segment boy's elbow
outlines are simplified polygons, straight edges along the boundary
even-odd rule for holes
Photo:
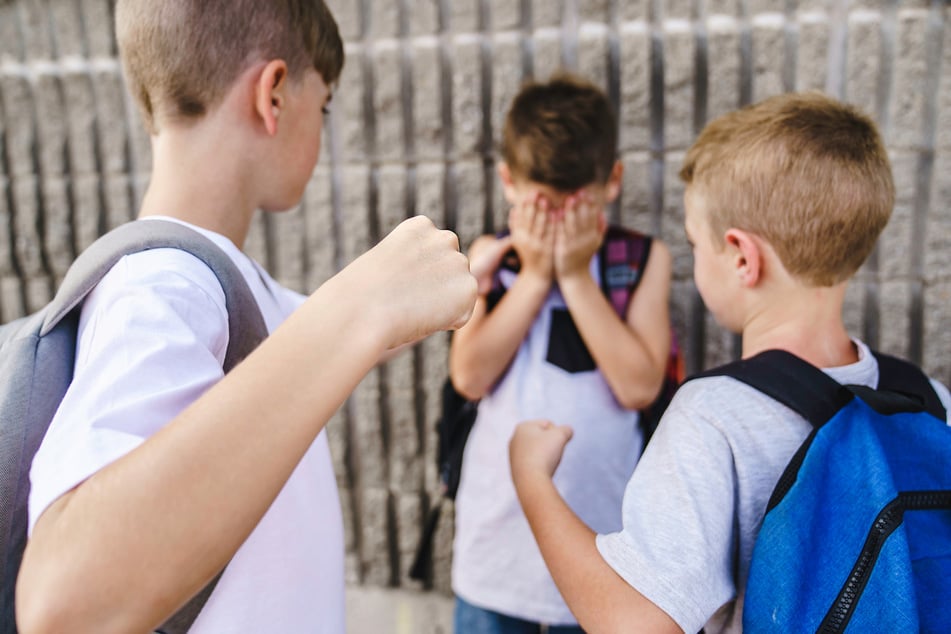
[[[77,624],[74,620],[71,624],[66,603],[55,592],[42,590],[38,583],[24,582],[21,575],[16,586],[15,607],[16,623],[19,634],[43,634],[67,631],[76,628]]]
[[[453,376],[451,379],[453,386],[457,393],[470,401],[478,401],[489,391],[484,387],[474,377],[460,376],[461,377]]]
[[[615,391],[615,397],[621,407],[630,410],[642,410],[650,406],[659,396],[663,383],[663,376],[661,379],[646,385],[643,384],[639,385],[632,384],[626,385]]]

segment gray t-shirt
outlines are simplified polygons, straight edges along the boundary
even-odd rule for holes
[[[730,377],[710,377],[687,382],[676,395],[627,486],[622,509],[624,526],[621,532],[598,536],[597,545],[602,556],[621,577],[675,620],[685,632],[741,632],[743,597],[754,543],[772,490],[783,470],[812,427],[791,409]],[[824,370],[841,383],[875,386],[878,381],[878,366],[865,344],[856,341],[860,356],[858,363]],[[932,381],[946,409],[951,403],[947,388]]]

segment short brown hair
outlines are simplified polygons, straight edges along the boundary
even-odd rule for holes
[[[309,68],[315,68],[329,86],[338,79],[344,60],[343,46],[335,20],[322,0],[118,0],[116,7],[116,31],[127,82],[142,111],[147,124],[154,133],[159,119],[184,120],[201,117],[224,96],[234,81],[250,65],[261,60],[284,59],[292,77],[298,78]]]
[[[545,83],[533,82],[526,83],[515,98],[507,114],[502,137],[501,153],[513,176],[550,186],[560,191],[574,191],[588,184],[607,182],[616,159],[617,145],[617,126],[615,113],[605,93],[592,84],[570,74],[558,73]]]
[[[680,175],[684,182],[699,189],[709,213],[709,222],[716,240],[721,240],[726,230],[736,228],[756,233],[772,245],[788,272],[814,286],[829,286],[845,281],[855,273],[868,256],[889,219],[896,195],[888,155],[874,122],[857,109],[817,92],[783,94],[721,116],[707,125],[687,153]]]

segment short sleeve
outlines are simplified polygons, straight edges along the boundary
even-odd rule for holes
[[[627,486],[623,504],[623,529],[618,533],[597,536],[597,545],[606,562],[629,584],[667,613],[686,632],[698,632],[719,608],[736,596],[733,571],[737,544],[735,512],[737,483],[730,444],[722,432],[704,416],[704,408],[691,397],[700,381],[685,385],[675,396]]]
[[[223,376],[222,364],[228,341],[227,315],[223,291],[212,270],[188,253],[171,249],[157,249],[122,258],[100,283],[82,306],[74,379],[53,420],[32,465],[29,507],[30,531],[39,516],[53,501],[111,462],[128,453],[170,421]]]

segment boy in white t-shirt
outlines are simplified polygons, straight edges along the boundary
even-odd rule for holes
[[[521,424],[510,446],[513,479],[528,520],[558,587],[583,626],[591,632],[741,632],[743,600],[752,550],[771,492],[789,460],[813,427],[802,417],[753,388],[727,377],[708,377],[689,382],[678,391],[628,485],[623,504],[624,529],[608,534],[590,529],[562,501],[551,480],[573,431],[544,420]],[[888,156],[873,122],[857,110],[818,93],[781,95],[725,115],[707,125],[684,159],[686,232],[693,249],[695,283],[709,310],[722,325],[741,334],[744,359],[772,347],[787,350],[823,369],[839,382],[875,386],[878,381],[878,363],[863,343],[849,337],[841,318],[846,284],[866,258],[889,219],[895,196]],[[946,387],[931,381],[946,408],[951,402]]]
[[[30,535],[17,584],[17,620],[22,632],[142,632],[154,630],[227,566],[190,632],[343,632],[343,522],[323,426],[365,374],[391,349],[466,322],[477,288],[455,236],[423,218],[410,219],[306,299],[279,286],[241,251],[254,212],[287,210],[299,202],[319,155],[323,113],[343,64],[343,46],[332,14],[320,0],[120,0],[116,6],[117,35],[127,79],[152,134],[153,170],[138,221],[163,216],[193,227],[214,241],[238,266],[257,300],[271,336],[223,380],[221,363],[229,341],[223,291],[212,271],[185,252],[161,248],[123,258],[91,294],[82,311],[74,380],[36,457],[31,473]]]
[[[479,297],[472,320],[452,337],[449,374],[456,389],[471,400],[480,399],[476,421],[466,445],[456,504],[452,583],[456,596],[455,625],[456,634],[498,634],[540,632],[579,632],[579,628],[546,568],[520,508],[508,467],[508,442],[518,422],[530,417],[547,417],[575,424],[579,440],[567,453],[555,483],[573,510],[602,532],[621,529],[620,501],[644,443],[637,412],[655,399],[664,376],[671,338],[669,323],[670,254],[664,243],[654,239],[637,260],[641,279],[622,317],[602,290],[601,254],[607,228],[605,209],[619,194],[623,167],[616,159],[617,127],[611,104],[602,90],[578,77],[559,75],[546,82],[526,83],[514,100],[505,119],[499,172],[510,209],[508,228],[518,270],[506,263],[496,272],[497,287]],[[474,260],[499,247],[495,236],[482,236],[469,249]]]

